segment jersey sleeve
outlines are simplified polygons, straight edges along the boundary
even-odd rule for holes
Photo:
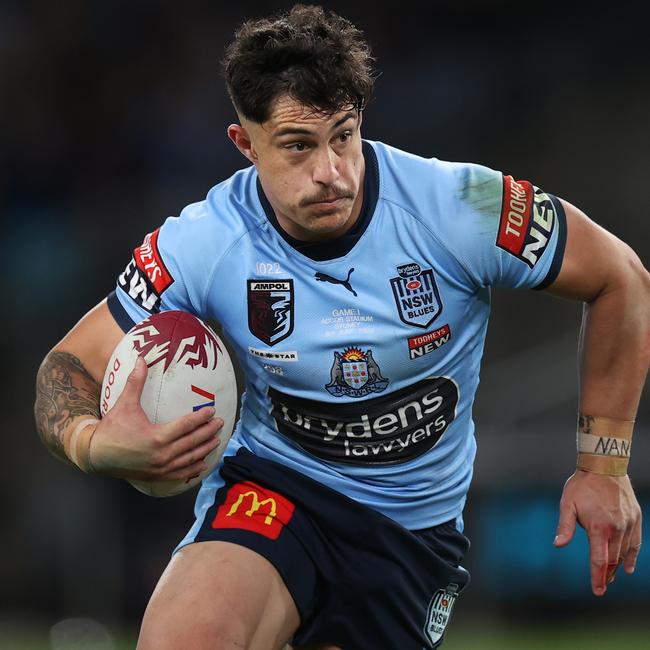
[[[135,249],[124,271],[118,276],[116,289],[108,296],[108,306],[113,316],[124,331],[153,314],[164,310],[183,310],[204,319],[205,290],[214,261],[200,252],[201,242],[205,237],[203,222],[207,217],[205,202],[187,206],[178,217],[169,217],[161,227],[146,235],[142,244]]]
[[[543,289],[554,281],[560,270],[566,242],[566,219],[561,201],[526,180],[516,180],[512,177],[479,165],[465,164],[452,164],[455,190],[449,210],[451,218],[445,219],[444,242],[461,264],[476,286],[501,286],[513,288]]]

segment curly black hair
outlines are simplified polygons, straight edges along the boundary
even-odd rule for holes
[[[326,13],[320,6],[298,4],[286,13],[274,17],[247,21],[236,32],[235,39],[227,48],[223,66],[228,91],[235,108],[240,115],[256,123],[264,123],[270,116],[272,103],[278,97],[286,94],[318,112],[333,114],[349,107],[363,109],[371,98],[375,78],[371,66],[373,59],[362,32],[347,20],[330,11]]]

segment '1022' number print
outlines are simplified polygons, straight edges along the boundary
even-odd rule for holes
[[[259,274],[268,275],[281,274],[282,270],[278,262],[256,262],[256,272]]]

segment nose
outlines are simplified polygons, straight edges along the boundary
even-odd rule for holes
[[[313,171],[313,181],[321,185],[329,186],[335,183],[338,179],[340,175],[338,169],[339,156],[329,147],[325,147],[320,151],[318,151],[315,160]]]

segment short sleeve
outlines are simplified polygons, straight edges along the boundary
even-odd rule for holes
[[[116,289],[108,297],[108,306],[113,316],[124,331],[153,314],[164,310],[183,310],[204,318],[205,288],[210,274],[212,262],[199,252],[202,235],[201,221],[206,217],[204,203],[196,203],[185,208],[179,217],[169,217],[161,227],[146,235],[142,244],[134,249],[132,256],[123,272],[118,276]]]
[[[469,164],[453,164],[455,190],[450,207],[450,218],[444,220],[445,227],[444,240],[447,246],[460,262],[476,286],[501,286],[513,288],[543,289],[554,281],[560,270],[566,242],[566,218],[560,201],[554,196],[545,192],[528,181],[519,180],[482,166]]]

